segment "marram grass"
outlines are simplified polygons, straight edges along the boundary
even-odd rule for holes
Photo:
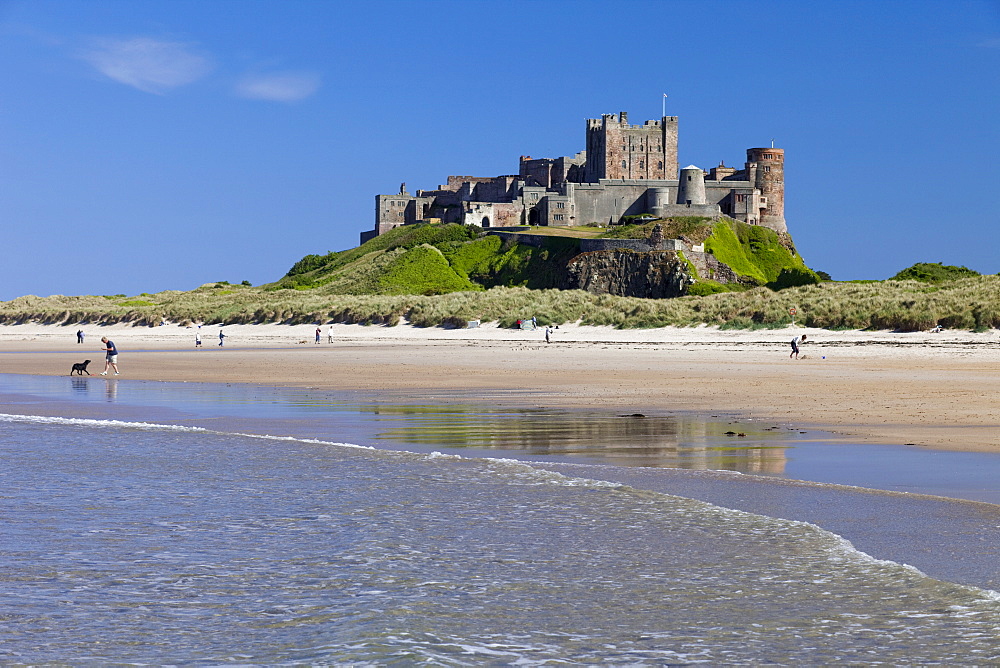
[[[764,287],[745,291],[657,300],[591,294],[583,291],[535,290],[520,287],[458,292],[439,295],[337,295],[323,290],[269,289],[232,285],[217,287],[207,285],[188,292],[169,291],[133,298],[114,296],[27,296],[0,303],[0,324],[37,323],[70,325],[128,323],[138,326],[156,326],[163,320],[180,324],[286,323],[293,324],[337,322],[394,325],[406,321],[418,326],[463,326],[467,320],[497,321],[503,326],[511,326],[520,318],[536,317],[540,324],[578,323],[626,328],[709,325],[736,328],[780,327],[790,322],[789,307],[797,308],[796,323],[806,326],[833,329],[882,329],[906,331],[926,330],[938,324],[953,329],[979,330],[1000,327],[1000,275],[972,277],[934,285],[912,281],[892,281],[869,283],[826,283],[791,288],[776,292]]]

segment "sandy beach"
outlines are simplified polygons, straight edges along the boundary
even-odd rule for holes
[[[784,423],[828,430],[860,442],[893,443],[972,451],[1000,451],[1000,335],[996,332],[906,333],[799,329],[724,331],[709,327],[630,330],[568,325],[552,331],[552,344],[545,344],[543,330],[520,331],[485,323],[476,329],[458,329],[333,325],[333,343],[328,343],[329,326],[323,325],[321,343],[314,343],[315,325],[241,325],[224,327],[225,347],[218,346],[219,326],[183,327],[82,326],[87,335],[84,344],[76,344],[77,326],[0,325],[0,373],[68,375],[72,363],[91,359],[90,372],[98,375],[105,365],[99,338],[109,336],[120,349],[121,378],[182,382],[226,382],[384,393],[398,401],[480,401],[492,404],[561,407],[598,407],[653,414],[666,411],[737,412]],[[791,337],[807,334],[802,360],[789,359]],[[204,348],[194,348],[195,332],[200,332]]]

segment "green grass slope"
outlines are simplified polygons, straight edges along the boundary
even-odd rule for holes
[[[577,238],[554,236],[545,240],[541,248],[503,241],[499,236],[487,235],[478,228],[454,224],[421,224],[398,227],[356,248],[324,255],[308,255],[294,265],[282,279],[265,288],[271,290],[292,289],[305,290],[317,289],[326,294],[410,294],[431,295],[459,291],[475,291],[497,286],[522,286],[537,289],[557,287],[563,266],[580,251]]]
[[[819,282],[819,278],[806,266],[801,257],[772,230],[763,226],[750,225],[729,219],[723,219],[713,224],[710,236],[705,241],[705,250],[727,265],[740,276],[751,279],[760,285],[768,285],[776,289],[799,284]],[[796,284],[792,276],[800,276],[806,279]],[[783,283],[778,283],[783,274],[786,278]]]
[[[452,224],[418,224],[398,227],[353,249],[321,255],[308,255],[294,265],[284,277],[266,289],[319,289],[326,294],[443,294],[456,291],[481,290],[499,286],[544,289],[560,287],[568,261],[579,253],[579,234],[561,236],[559,228],[540,228],[548,233],[540,247],[507,241],[474,227]],[[682,238],[693,245],[704,243],[706,251],[728,266],[742,279],[739,284],[723,284],[698,276],[693,264],[688,264],[697,281],[689,290],[697,295],[743,290],[750,286],[766,285],[774,290],[819,282],[818,276],[809,269],[795,251],[790,238],[763,227],[747,225],[727,218],[717,221],[700,217],[681,217],[664,220],[644,221],[614,227],[600,235],[607,238],[647,238],[658,225],[664,238]]]
[[[775,290],[820,282],[819,276],[809,269],[796,251],[789,235],[779,234],[768,228],[744,223],[725,217],[717,221],[704,217],[675,217],[669,219],[627,224],[612,228],[602,236],[606,238],[648,238],[656,225],[661,227],[664,238],[682,238],[692,245],[704,244],[706,251],[728,266],[748,285],[765,285]],[[697,281],[690,289],[690,294],[704,295],[747,289],[743,284],[723,284],[695,275]]]

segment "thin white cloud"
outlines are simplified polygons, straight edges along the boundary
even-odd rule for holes
[[[145,92],[163,94],[172,89],[194,82],[210,72],[213,66],[207,58],[195,52],[191,45],[177,42],[164,41],[146,37],[137,37],[126,39],[97,39],[93,46],[81,54],[81,58],[107,77]]]
[[[304,72],[286,72],[262,75],[254,74],[245,76],[236,86],[236,94],[244,98],[284,102],[295,102],[306,98],[312,95],[319,89],[321,83],[319,74]]]

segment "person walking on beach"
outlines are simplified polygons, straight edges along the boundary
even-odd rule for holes
[[[800,336],[795,336],[791,341],[791,345],[792,351],[790,354],[790,358],[799,359],[799,344],[805,342],[808,336],[804,334]]]
[[[219,342],[218,346],[223,347],[224,343],[224,340],[225,336],[222,330],[220,330],[219,333]]]
[[[319,344],[321,339],[321,329],[318,325],[315,331],[315,344]]]
[[[104,371],[100,375],[107,375],[109,368],[113,368],[115,376],[120,374],[117,365],[117,358],[118,352],[114,343],[106,337],[102,337],[101,341],[105,345],[104,352],[106,352],[106,363]]]
[[[550,334],[551,330],[549,326],[546,326],[545,331],[545,340],[548,345],[550,342]]]
[[[200,332],[196,332],[195,345],[196,348],[201,348],[202,346],[202,340],[200,336]]]
[[[328,325],[328,344],[332,344],[334,339],[334,329],[332,325]]]
[[[77,339],[77,343],[81,345],[84,341],[85,335],[82,329],[81,329],[76,332]]]

